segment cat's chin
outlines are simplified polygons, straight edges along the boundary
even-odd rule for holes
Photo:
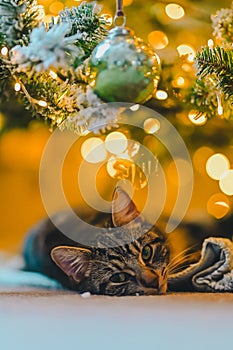
[[[153,295],[162,295],[166,294],[167,288],[167,283],[164,283],[159,289],[149,288],[144,289],[144,290],[137,294],[142,295],[148,295],[146,296]]]

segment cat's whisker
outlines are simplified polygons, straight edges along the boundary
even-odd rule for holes
[[[169,274],[174,273],[175,270],[182,268],[184,268],[190,265],[191,261],[190,262],[190,257],[194,256],[193,255],[193,253],[190,253],[183,257],[179,260],[173,263],[174,264],[169,264],[168,267]],[[187,264],[184,265],[184,263],[186,263],[187,261]]]
[[[173,266],[177,264],[186,259],[194,254],[192,251],[191,253],[187,253],[187,254],[181,256],[181,255],[175,259],[169,262],[168,267]]]
[[[175,274],[181,271],[181,270],[185,270],[184,269],[189,267],[190,265],[188,262],[187,264],[180,266],[178,266],[174,269],[170,271],[169,270],[168,276]]]
[[[198,246],[196,245],[198,244],[195,244],[183,250],[177,254],[171,259],[170,263],[172,262],[185,253]]]

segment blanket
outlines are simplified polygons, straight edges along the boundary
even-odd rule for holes
[[[169,276],[168,283],[168,287],[169,291],[183,292],[187,291],[200,292],[233,292],[233,243],[231,240],[223,238],[208,238],[203,242],[200,261],[192,265],[180,272]],[[0,259],[0,288],[8,287],[15,288],[22,288],[62,289],[62,286],[56,281],[38,273],[23,271],[22,269],[23,263],[22,258],[18,257],[13,259]]]
[[[187,291],[210,292],[233,292],[233,243],[231,240],[223,238],[208,238],[203,242],[200,260],[197,263],[193,264],[186,269],[169,277],[168,286],[170,291]]]

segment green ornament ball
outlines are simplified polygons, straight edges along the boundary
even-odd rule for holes
[[[89,73],[89,84],[93,87],[95,92],[99,97],[108,102],[120,102],[143,103],[150,99],[154,94],[157,88],[160,72],[160,66],[158,57],[153,50],[140,39],[133,36],[130,30],[120,27],[116,27],[110,31],[108,37],[95,48],[90,58]]]

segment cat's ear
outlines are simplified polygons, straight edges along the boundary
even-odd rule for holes
[[[84,278],[86,273],[88,269],[92,254],[90,250],[77,247],[59,246],[51,250],[51,257],[54,262],[70,277],[72,277],[78,284]]]
[[[138,217],[138,219],[140,214],[136,207],[134,203],[129,196],[122,188],[118,187],[117,187],[114,192],[112,202],[112,221],[115,227],[122,226],[128,224],[133,220]]]

